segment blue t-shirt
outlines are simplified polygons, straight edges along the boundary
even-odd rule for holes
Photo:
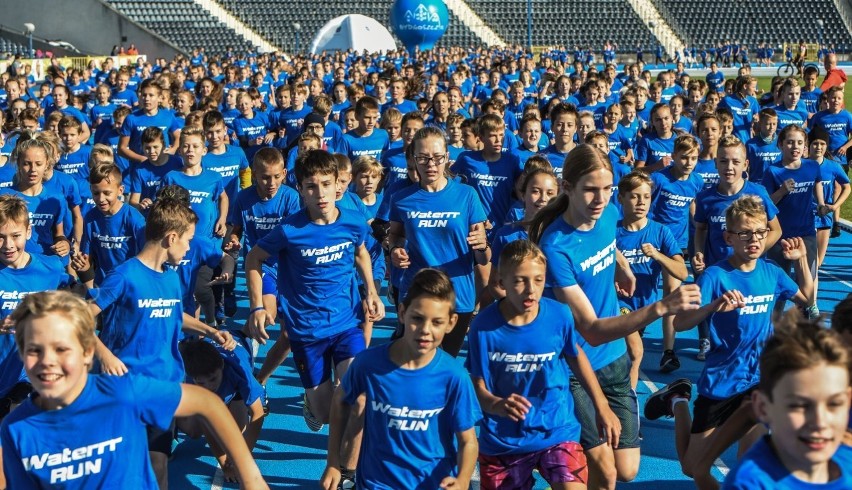
[[[120,131],[121,136],[129,137],[129,148],[133,151],[139,154],[143,154],[142,149],[141,135],[145,128],[157,126],[163,131],[163,136],[166,148],[170,147],[172,142],[170,140],[172,133],[180,129],[180,124],[172,112],[164,109],[159,109],[155,115],[146,115],[144,111],[140,109],[133,112],[125,118]]]
[[[99,337],[108,349],[126,365],[130,373],[146,375],[169,381],[180,382],[184,379],[183,363],[178,348],[182,323],[182,297],[180,281],[176,271],[166,268],[162,273],[149,268],[134,257],[114,269],[105,279],[99,288],[90,290],[88,296],[102,311],[102,328]]]
[[[552,144],[538,154],[544,156],[550,163],[553,169],[554,174],[557,178],[561,179],[563,169],[565,160],[570,152],[561,152]]]
[[[26,251],[48,255],[55,255],[51,248],[54,244],[54,228],[62,223],[62,219],[68,212],[65,198],[56,192],[52,187],[44,186],[42,192],[36,196],[26,195],[16,190],[16,186],[4,188],[0,188],[0,195],[7,194],[16,195],[25,201],[28,209],[32,233],[26,244]],[[63,230],[64,237],[70,235],[70,230]]]
[[[571,311],[567,306],[551,299],[541,298],[538,316],[530,324],[515,326],[506,322],[500,311],[499,302],[486,307],[473,321],[468,335],[469,349],[467,365],[472,377],[482,379],[489,392],[503,399],[515,393],[525,397],[532,404],[524,420],[516,422],[507,417],[484,413],[479,436],[480,453],[491,456],[535,452],[569,441],[579,442],[580,424],[574,414],[574,405],[569,386],[570,369],[563,356],[576,358],[578,354],[577,345],[578,340]]]
[[[72,211],[74,207],[82,207],[83,201],[80,194],[78,182],[75,178],[62,172],[58,172],[54,171],[50,179],[43,182],[45,189],[49,189],[52,194],[64,196],[66,204],[66,213],[62,218],[63,230],[67,235],[72,230],[73,224],[73,215]],[[90,191],[88,182],[84,183]]]
[[[299,211],[301,207],[299,194],[289,187],[281,185],[275,195],[268,200],[261,199],[255,185],[240,191],[237,195],[234,206],[232,206],[228,222],[229,224],[241,226],[243,230],[244,245],[247,252],[262,238],[282,223],[289,216]],[[276,265],[275,257],[271,256],[264,264],[270,266]],[[270,269],[264,272],[275,272]]]
[[[475,304],[474,265],[473,252],[466,240],[471,226],[486,221],[486,215],[479,198],[473,188],[448,179],[447,185],[438,192],[429,192],[416,185],[406,187],[391,196],[390,221],[403,224],[407,241],[407,249],[411,264],[404,270],[400,288],[400,298],[403,298],[416,273],[423,268],[436,267],[447,273],[453,283],[456,294],[456,310],[461,313],[473,312]]]
[[[778,213],[778,209],[770,198],[765,188],[761,185],[746,181],[740,191],[732,195],[721,195],[715,187],[701,191],[695,199],[695,209],[694,222],[707,224],[707,236],[704,247],[704,264],[709,266],[727,258],[733,252],[724,239],[726,212],[727,208],[737,199],[746,195],[754,195],[763,201],[767,215],[767,220],[771,221]]]
[[[481,418],[481,413],[469,375],[458,361],[438,348],[430,364],[418,369],[402,369],[390,359],[389,351],[390,343],[364,350],[357,355],[341,381],[344,402],[352,406],[361,394],[365,394],[364,432],[356,477],[357,487],[381,490],[391,490],[421,488],[437,488],[446,476],[457,476],[457,459],[456,434],[471,429]]]
[[[254,376],[251,353],[245,346],[238,342],[236,347],[229,351],[209,339],[204,340],[215,347],[224,362],[221,382],[215,393],[224,403],[228,404],[238,396],[246,406],[251,406],[254,402],[263,397],[263,388]]]
[[[73,177],[77,183],[82,201],[83,215],[94,205],[92,198],[89,181],[89,160],[92,148],[90,145],[80,145],[77,151],[70,153],[62,153],[59,160],[55,166],[55,170],[57,170]]]
[[[696,164],[695,168],[693,170],[693,174],[697,175],[702,178],[703,182],[704,182],[703,189],[714,187],[718,185],[720,178],[716,167],[715,160],[711,159],[703,160],[699,159]]]
[[[707,355],[705,365],[698,381],[698,394],[715,399],[723,399],[743,393],[758,383],[760,379],[759,360],[764,345],[772,333],[772,314],[776,301],[783,302],[794,296],[799,289],[796,283],[790,278],[773,261],[759,258],[753,271],[746,272],[733,268],[727,259],[707,268],[698,278],[696,282],[701,288],[701,304],[708,305],[728,291],[739,290],[745,299],[745,306],[730,312],[712,314],[708,317],[711,348]]]
[[[849,184],[850,180],[846,172],[842,167],[841,164],[836,161],[825,158],[820,166],[820,172],[823,188],[823,198],[825,204],[833,204],[835,196],[835,184]],[[815,215],[815,226],[817,229],[830,227],[833,223],[833,212],[823,216]]]
[[[219,243],[196,234],[190,241],[190,249],[178,265],[166,264],[168,268],[176,271],[179,277],[182,294],[182,307],[184,312],[194,317],[197,307],[194,294],[198,277],[198,272],[203,265],[215,270],[221,262],[223,254]],[[183,339],[182,331],[178,338]]]
[[[678,134],[674,133],[668,138],[663,138],[653,133],[645,136],[639,139],[636,145],[636,161],[644,161],[646,166],[650,166],[656,164],[667,157],[671,157],[674,150],[674,143]]]
[[[520,222],[509,222],[500,227],[493,233],[490,244],[492,249],[491,259],[492,267],[492,273],[496,275],[500,256],[505,246],[514,241],[519,240],[524,240],[529,239],[528,233]]]
[[[819,98],[822,93],[822,91],[819,87],[815,87],[813,90],[809,91],[803,87],[801,93],[800,101],[804,103],[806,109],[809,114],[814,114],[818,112],[818,104]]]
[[[648,257],[642,252],[642,244],[649,243],[658,249],[663,255],[670,257],[681,255],[683,248],[677,242],[668,227],[649,219],[643,229],[635,231],[630,231],[624,228],[620,221],[616,236],[616,245],[630,265],[631,270],[636,278],[636,288],[632,297],[619,297],[620,303],[634,311],[659,300],[658,282],[662,274],[662,267],[659,262]]]
[[[801,159],[801,166],[797,169],[787,169],[781,166],[772,166],[767,169],[763,183],[770,195],[783,186],[786,180],[792,179],[796,182],[794,190],[783,197],[775,204],[778,208],[778,218],[782,233],[782,238],[815,236],[816,232],[814,227],[813,218],[815,212],[814,187],[817,182],[822,180],[820,173],[820,166],[816,161],[808,159]]]
[[[706,75],[705,79],[707,83],[709,91],[719,93],[724,92],[724,84],[725,80],[724,75],[721,71],[714,72],[716,73],[711,72]]]
[[[403,181],[407,180],[407,165],[404,148],[403,147],[389,149],[382,154],[381,163],[384,169],[385,181],[384,187],[389,187],[399,181]]]
[[[686,249],[689,241],[688,228],[690,221],[690,207],[697,194],[705,186],[702,178],[693,172],[684,180],[680,180],[672,174],[672,168],[668,167],[650,175],[653,184],[652,205],[648,217],[668,227],[680,249]]]
[[[453,168],[453,172],[463,177],[463,182],[473,187],[476,191],[486,212],[488,219],[494,228],[499,228],[504,224],[511,203],[515,181],[521,173],[522,165],[516,153],[501,153],[500,158],[493,162],[486,161],[481,151],[468,151],[461,154]]]
[[[339,209],[339,215],[333,223],[321,225],[312,222],[305,209],[290,216],[280,225],[258,241],[256,246],[270,254],[278,256],[278,274],[279,308],[283,314],[282,323],[286,326],[291,339],[306,342],[327,338],[357,326],[362,312],[359,293],[356,286],[355,251],[364,243],[369,230],[362,213]]]
[[[0,321],[10,315],[25,296],[32,293],[68,287],[74,283],[74,279],[66,273],[63,265],[57,257],[30,253],[30,261],[24,268],[16,269],[0,264]],[[4,396],[16,383],[26,380],[22,361],[18,354],[14,335],[0,335],[0,396]]]
[[[777,144],[777,136],[767,142],[758,135],[749,140],[746,144],[746,154],[748,162],[748,180],[757,183],[762,183],[767,168],[773,166],[781,157],[781,151]]]
[[[618,123],[615,130],[611,133],[607,133],[608,137],[608,143],[610,154],[618,158],[625,156],[627,151],[632,148],[631,140],[629,132],[626,127]]]
[[[145,219],[138,210],[127,204],[122,204],[118,211],[113,216],[108,216],[96,208],[89,211],[84,217],[83,234],[80,245],[80,251],[94,258],[95,270],[94,284],[101,284],[106,275],[116,267],[140,252],[145,242]]]
[[[743,142],[747,142],[752,136],[751,131],[754,118],[760,110],[759,103],[751,96],[744,98],[732,95],[724,97],[718,104],[719,107],[729,109],[733,115],[733,135],[737,137]]]
[[[240,147],[232,145],[226,145],[224,153],[219,155],[214,154],[210,151],[203,156],[201,164],[204,169],[213,171],[219,173],[222,178],[225,191],[228,197],[231,210],[233,207],[236,196],[240,188],[240,173],[249,168],[250,165],[245,153]]]
[[[213,239],[216,221],[220,218],[219,207],[219,202],[224,191],[223,179],[218,172],[202,169],[200,174],[190,176],[179,170],[171,171],[163,177],[162,186],[173,185],[179,185],[190,192],[190,206],[199,218],[196,225],[195,234],[197,236]]]
[[[232,123],[233,128],[247,159],[253,159],[254,154],[268,144],[262,143],[258,145],[254,144],[255,140],[260,137],[264,137],[270,130],[272,126],[266,113],[259,111],[255,111],[252,118],[248,118],[242,114],[235,118]]]
[[[818,130],[822,130],[828,133],[828,149],[830,153],[834,154],[841,146],[847,142],[852,131],[852,114],[843,108],[838,114],[834,114],[828,110],[817,112],[812,118],[809,126],[811,132]]]
[[[832,457],[832,461],[842,473],[838,478],[830,482],[822,484],[817,484],[805,482],[795,477],[783,464],[770,444],[771,436],[764,436],[752,446],[725,479],[722,490],[843,490],[852,488],[852,447],[841,444],[837,451]]]
[[[136,92],[128,88],[123,91],[114,91],[110,99],[110,102],[115,105],[123,105],[131,108],[138,103],[138,98]]]
[[[100,488],[132,488],[142,490],[154,490],[159,488],[148,456],[147,425],[164,430],[169,426],[181,399],[181,388],[179,384],[142,376],[126,375],[121,377],[90,375],[83,390],[72,403],[58,410],[41,410],[30,398],[3,420],[0,436],[3,450],[3,465],[7,481],[17,488],[61,488],[70,490]]]
[[[541,248],[547,258],[547,288],[564,288],[576,285],[580,286],[594,309],[598,318],[617,316],[619,312],[615,283],[616,235],[618,212],[613,206],[607,206],[592,230],[581,231],[568,224],[560,214],[545,230],[540,241]],[[593,347],[586,342],[581,335],[579,344],[586,354],[593,369],[597,370],[608,365],[626,353],[626,343],[620,339]]]
[[[780,134],[781,130],[788,125],[795,125],[799,127],[804,127],[808,120],[809,116],[808,112],[804,104],[800,101],[796,108],[790,109],[783,105],[778,105],[774,107],[778,120],[776,134]]]
[[[400,111],[404,115],[410,112],[418,111],[417,103],[411,100],[403,99],[403,101],[399,103],[395,103],[394,101],[390,100],[382,106],[382,115],[390,108],[394,108]]]
[[[132,165],[129,193],[140,193],[140,201],[147,198],[153,200],[155,199],[157,190],[162,186],[162,180],[165,175],[173,171],[180,171],[183,167],[183,163],[180,157],[171,154],[163,165],[153,165],[148,159],[144,162]]]
[[[117,105],[110,103],[104,104],[106,105],[97,104],[92,107],[89,112],[90,118],[98,130],[101,125],[105,124],[110,128],[112,125],[114,111],[117,109]],[[100,125],[96,123],[99,119],[101,121]]]
[[[377,128],[368,136],[361,136],[352,131],[344,134],[342,147],[339,151],[346,155],[353,162],[360,156],[368,155],[380,160],[383,152],[389,144],[389,138],[388,133],[383,129]]]

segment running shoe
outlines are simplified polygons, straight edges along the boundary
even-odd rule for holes
[[[811,305],[803,308],[803,314],[807,320],[816,320],[820,319],[820,311],[816,305]]]
[[[303,416],[305,420],[306,424],[311,431],[315,432],[319,432],[325,426],[320,420],[316,418],[311,409],[308,400],[306,393],[303,397]]]
[[[840,236],[841,235],[841,231],[838,223],[835,222],[832,227],[830,237],[832,238],[836,238]]]
[[[706,361],[706,356],[710,349],[710,340],[702,337],[699,341],[699,348],[698,353],[695,358],[700,361]]]
[[[676,397],[684,398],[688,400],[691,398],[692,384],[690,379],[682,378],[674,381],[650,396],[647,401],[644,408],[644,415],[647,420],[655,420],[664,416],[669,417],[674,417],[671,408],[671,400]]]
[[[660,361],[660,371],[663,373],[670,373],[680,368],[681,366],[678,356],[675,354],[674,350],[669,349],[664,351],[663,355]]]

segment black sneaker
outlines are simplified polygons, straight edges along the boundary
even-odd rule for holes
[[[689,400],[691,397],[692,384],[690,379],[682,378],[674,381],[650,396],[647,401],[644,408],[644,415],[647,420],[655,420],[664,416],[669,417],[673,417],[670,404],[670,400],[674,397],[681,397]]]
[[[231,292],[226,292],[224,296],[224,303],[223,307],[224,312],[224,316],[232,318],[237,314],[237,301],[236,296],[233,290],[229,291]]]
[[[678,356],[676,355],[674,351],[669,349],[664,351],[663,355],[660,361],[660,371],[663,373],[670,373],[680,368],[681,366]]]
[[[832,238],[836,238],[840,236],[841,235],[841,231],[838,223],[835,222],[832,227],[830,237]]]

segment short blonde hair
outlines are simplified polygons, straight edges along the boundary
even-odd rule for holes
[[[18,350],[21,354],[25,352],[25,337],[28,324],[27,320],[31,318],[40,318],[50,314],[61,315],[73,325],[77,337],[84,351],[91,351],[95,349],[96,340],[94,330],[95,321],[87,303],[79,297],[64,291],[48,291],[29,294],[24,297],[9,317],[15,326],[15,339]]]

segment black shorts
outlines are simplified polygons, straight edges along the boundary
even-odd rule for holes
[[[622,426],[618,449],[636,448],[640,446],[638,400],[635,392],[631,388],[629,375],[631,366],[631,361],[626,353],[613,362],[595,372],[601,388],[609,403],[610,408],[619,419]],[[575,415],[581,426],[581,433],[580,442],[585,451],[606,443],[600,437],[596,421],[596,412],[591,399],[576,378],[572,376],[570,380],[570,387],[574,402]]]
[[[693,411],[693,419],[691,429],[692,434],[702,433],[719,427],[724,424],[737,409],[741,406],[744,401],[750,400],[751,394],[757,387],[753,387],[742,393],[734,395],[728,398],[719,400],[699,395],[694,402]]]
[[[165,431],[149,426],[147,427],[148,445],[149,452],[156,452],[171,456],[172,452],[172,442],[175,436],[175,421],[172,420],[171,424]]]

